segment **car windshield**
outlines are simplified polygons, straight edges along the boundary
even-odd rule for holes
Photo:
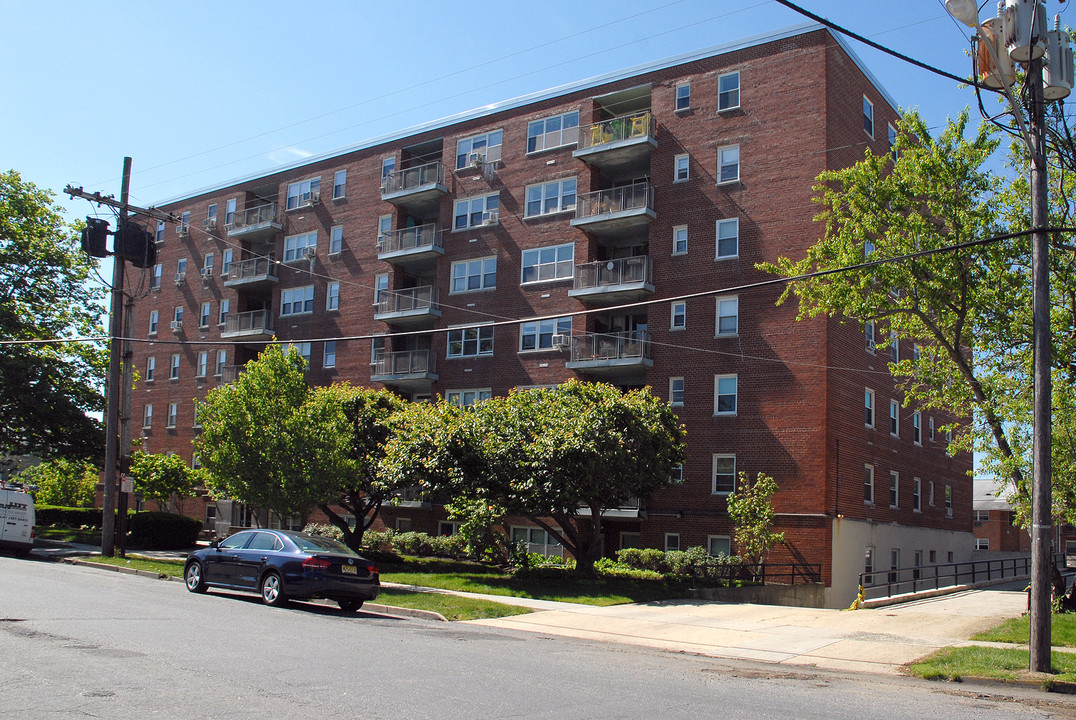
[[[302,551],[315,553],[324,552],[357,556],[357,554],[349,548],[342,544],[330,538],[319,536],[297,533],[288,535]]]

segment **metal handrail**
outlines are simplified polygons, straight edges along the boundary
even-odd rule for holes
[[[390,231],[378,236],[376,250],[379,255],[407,250],[417,250],[425,248],[433,249],[442,247],[442,231],[433,223],[426,224]]]
[[[579,139],[579,149],[594,147],[623,140],[653,136],[655,123],[652,113],[648,110],[642,112],[613,118],[597,122],[580,128]]]
[[[571,336],[571,362],[591,360],[610,360],[632,358],[649,358],[651,349],[648,331],[630,331],[628,332],[600,333],[590,333]]]
[[[376,354],[371,364],[372,375],[409,375],[430,373],[434,371],[434,357],[431,350],[407,350],[403,351],[388,352],[382,351]]]
[[[1016,557],[907,567],[869,572],[860,572],[859,584],[864,590],[864,598],[870,599],[988,581],[1022,577],[1031,574],[1031,557]]]
[[[272,331],[271,315],[268,310],[263,309],[239,313],[229,313],[225,320],[224,333],[252,331]]]
[[[388,173],[382,178],[381,191],[383,195],[405,190],[409,190],[431,184],[443,184],[445,176],[445,164],[439,161],[397,170]]]
[[[226,223],[227,229],[235,229],[248,226],[275,222],[277,215],[277,203],[269,203],[236,212],[231,223]]]
[[[581,194],[577,196],[577,200],[575,218],[578,219],[632,210],[645,209],[654,210],[654,187],[648,182],[641,182],[630,185]]]
[[[574,270],[573,289],[579,290],[622,285],[632,283],[652,283],[652,262],[650,256],[636,256],[613,260],[592,262],[576,265]]]
[[[228,265],[227,276],[228,280],[242,279],[259,276],[265,276],[276,277],[277,274],[275,262],[271,259],[266,257],[260,257],[239,261],[233,261]]]
[[[437,304],[437,288],[430,286],[422,286],[414,288],[392,291],[382,291],[380,296],[374,304],[374,315],[402,312],[428,310]]]

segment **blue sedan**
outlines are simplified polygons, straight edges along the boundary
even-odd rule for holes
[[[206,548],[191,552],[185,564],[185,583],[189,592],[204,593],[211,587],[258,592],[267,605],[284,606],[292,599],[328,598],[338,603],[344,612],[355,612],[365,601],[375,599],[379,591],[379,571],[376,565],[335,540],[325,537],[283,530],[253,529],[239,532]]]

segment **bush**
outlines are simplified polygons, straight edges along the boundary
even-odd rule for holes
[[[622,568],[629,570],[656,573],[668,579],[681,579],[689,578],[713,582],[729,583],[744,576],[744,571],[741,558],[734,556],[710,556],[703,547],[696,546],[683,551],[672,551],[666,552],[656,549],[627,548],[617,552],[617,567],[609,570],[618,571]]]
[[[102,510],[94,508],[76,508],[60,506],[35,505],[36,525],[44,527],[85,528],[100,528],[102,523]]]
[[[426,557],[430,556],[456,558],[464,555],[460,538],[456,536],[432,536],[422,532],[404,532],[391,534],[391,545],[396,552],[407,555]]]
[[[670,569],[665,552],[652,548],[626,548],[617,552],[617,560],[632,569],[641,570],[647,570],[663,574],[668,573]]]
[[[344,541],[343,531],[338,527],[332,524],[309,523],[303,528],[302,532],[309,534],[327,537],[342,542]]]
[[[128,521],[129,546],[145,549],[168,550],[179,550],[193,547],[202,529],[202,523],[198,520],[182,515],[166,512],[148,511],[134,514]]]
[[[392,540],[393,533],[390,529],[383,531],[368,531],[363,534],[363,544],[364,550],[368,549],[372,551],[386,553],[391,553],[393,549]]]

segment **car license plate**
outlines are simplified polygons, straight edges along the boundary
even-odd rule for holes
[[[342,565],[341,570],[343,574],[357,574],[357,570],[356,566],[350,565]]]

